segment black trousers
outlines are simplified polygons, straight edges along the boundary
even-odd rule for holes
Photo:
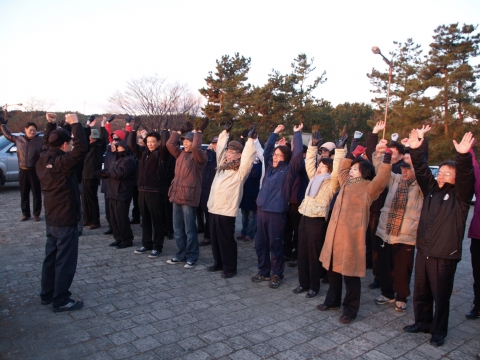
[[[219,268],[223,268],[223,273],[230,273],[237,270],[237,243],[234,236],[235,226],[235,217],[224,216],[210,213],[210,230],[212,253],[214,260],[214,267]]]
[[[318,260],[324,243],[327,227],[327,223],[324,217],[313,218],[305,216],[301,216],[300,223],[298,231],[299,235],[298,246],[298,269],[299,283],[302,288],[311,290],[318,292],[320,288],[320,278],[322,271],[322,263]]]
[[[201,207],[197,207],[197,229],[199,233],[202,232],[204,233],[204,239],[209,239],[211,238],[210,231],[210,215],[208,211],[204,211]]]
[[[152,249],[160,252],[163,250],[166,222],[166,208],[165,204],[167,200],[166,195],[159,192],[151,192],[139,191],[139,206],[142,219],[142,246],[148,249]]]
[[[121,201],[119,200],[109,199],[108,203],[110,208],[110,220],[113,232],[113,236],[116,241],[126,244],[131,244],[134,238],[130,223],[129,214],[129,202]]]
[[[47,239],[45,249],[45,257],[42,268],[41,285],[41,300],[45,301],[49,300],[53,300],[53,307],[59,307],[68,303],[71,293],[69,289],[72,283],[76,271],[78,255],[78,233],[77,224],[71,226],[61,227],[46,226],[46,233]]]
[[[385,242],[377,235],[378,263],[379,279],[382,295],[390,299],[394,298],[397,301],[407,302],[407,297],[410,296],[410,283],[414,262],[415,246],[404,244],[389,244]]]
[[[113,229],[112,228],[110,217],[110,210],[109,199],[107,199],[106,195],[104,192],[104,197],[105,213],[106,221],[107,219],[109,229]]]
[[[343,304],[343,314],[353,319],[356,318],[360,304],[361,286],[360,277],[343,276],[346,288],[346,292]],[[342,274],[328,270],[329,288],[324,303],[327,307],[339,307],[340,305],[342,294]]]
[[[133,204],[132,213],[132,220],[139,221],[140,221],[140,217],[139,198],[139,191],[137,186],[134,186],[133,191],[133,195],[132,200]]]
[[[100,224],[100,218],[98,198],[98,192],[99,180],[95,179],[83,179],[82,182],[82,190],[81,194],[82,196],[83,218],[83,223],[94,224]]]
[[[369,224],[366,233],[366,249],[367,269],[371,266],[373,274],[376,281],[378,278],[378,258],[377,245],[376,232],[379,222],[379,215],[375,213],[370,212]]]
[[[169,235],[174,233],[173,226],[173,204],[168,200],[168,196],[165,204],[166,224],[166,231]]]
[[[417,252],[415,264],[414,295],[413,302],[415,318],[415,322],[422,330],[428,330],[432,335],[437,334],[447,336],[450,300],[453,288],[454,277],[457,265],[457,260],[426,257],[419,252]],[[435,303],[435,312],[434,309],[434,301]]]
[[[298,231],[301,215],[298,211],[299,203],[289,203],[289,210],[286,214],[286,217],[284,233],[284,241],[283,243],[284,255],[289,257],[293,260],[297,260],[298,254],[297,256],[298,238],[299,234]]]
[[[473,285],[474,295],[474,299],[473,303],[479,312],[480,310],[480,239],[476,239],[472,238],[470,247],[473,276],[474,281]]]
[[[29,198],[31,190],[32,191],[33,203],[33,216],[39,216],[41,212],[42,204],[41,189],[40,182],[36,173],[35,168],[31,168],[27,169],[19,169],[19,180],[21,199],[21,207],[23,216],[31,217]]]

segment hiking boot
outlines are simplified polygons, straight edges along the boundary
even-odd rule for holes
[[[78,310],[82,308],[84,304],[83,301],[76,301],[72,299],[69,299],[69,302],[66,304],[57,308],[53,307],[53,312],[61,312]]]
[[[256,276],[251,277],[251,281],[254,282],[270,281],[270,277],[265,277],[258,274],[254,275]]]
[[[150,254],[148,256],[149,259],[153,259],[158,258],[161,253],[161,251],[156,250],[152,250]]]
[[[281,280],[279,276],[278,275],[274,275],[270,281],[269,286],[269,287],[273,289],[277,289],[280,285],[281,284]]]
[[[153,250],[149,249],[145,248],[147,247],[142,247],[139,249],[137,249],[133,252],[136,254],[146,254],[151,251]]]
[[[388,304],[396,302],[395,301],[395,299],[391,299],[386,297],[382,295],[381,295],[374,300],[375,304],[380,305]]]
[[[405,312],[407,308],[407,304],[404,302],[400,301],[396,301],[395,306],[395,310],[401,312]]]

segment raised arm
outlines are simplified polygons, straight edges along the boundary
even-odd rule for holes
[[[480,168],[475,156],[475,154],[472,147],[471,149],[470,147],[469,153],[471,154],[472,158],[472,163],[474,170],[475,180],[476,178],[475,185],[475,193],[476,197],[479,197],[480,195]]]
[[[472,198],[474,193],[475,181],[474,168],[472,164],[472,158],[470,152],[469,152],[475,140],[471,132],[467,132],[463,137],[462,141],[459,143],[453,140],[454,145],[457,151],[457,155],[455,160],[456,166],[455,191],[459,200],[468,203]]]
[[[423,152],[420,147],[424,140],[418,138],[417,130],[412,130],[409,136],[409,143],[411,150],[410,152],[417,182],[419,185],[425,197],[437,184],[437,183],[430,169],[426,160]]]
[[[244,148],[242,152],[239,170],[238,170],[240,178],[244,181],[248,176],[252,169],[253,165],[256,155],[256,151],[253,139],[251,138],[246,138],[248,139],[245,144]]]
[[[226,156],[227,146],[229,138],[229,133],[225,130],[223,130],[219,135],[219,136],[216,149],[216,158],[217,164],[221,164]]]
[[[179,139],[180,135],[175,131],[172,131],[171,135],[166,144],[168,150],[176,160],[182,151],[180,148],[179,143]]]
[[[202,133],[200,132],[195,132],[192,145],[192,152],[194,160],[199,163],[204,164],[208,161],[207,156],[202,148]]]

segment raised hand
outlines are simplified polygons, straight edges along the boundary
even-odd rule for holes
[[[109,123],[115,119],[115,115],[111,115],[107,120],[108,123],[109,121]]]
[[[281,125],[279,125],[275,128],[274,133],[278,134],[284,130],[285,128],[285,126],[280,124]]]
[[[424,140],[423,138],[421,139],[418,138],[418,133],[416,129],[415,129],[411,131],[409,135],[409,140],[410,148],[412,149],[416,149],[420,147]]]
[[[96,125],[96,119],[92,119],[94,120],[90,122],[90,126],[93,127]]]
[[[379,123],[378,121],[373,129],[372,133],[376,134],[380,132],[381,130],[385,129],[385,121],[379,121]]]
[[[76,114],[66,114],[65,116],[65,120],[68,124],[72,125],[76,123],[78,123],[78,118]]]
[[[162,131],[167,130],[168,126],[168,119],[166,118],[164,118],[161,123],[160,126],[160,128]]]
[[[96,115],[92,115],[88,117],[87,123],[91,123],[94,122],[96,117],[94,116]]]
[[[283,138],[281,138],[278,142],[278,146],[285,146],[287,142],[284,136]]]
[[[242,138],[246,138],[248,137],[249,129],[244,129],[240,137]]]
[[[224,126],[224,130],[228,133],[230,132],[231,128],[232,128],[234,123],[234,119],[233,118],[228,120],[227,120]]]
[[[101,123],[101,127],[105,127],[105,126],[107,122],[107,118],[104,116],[103,115]]]
[[[323,139],[322,139],[320,131],[316,131],[312,133],[312,138],[311,140],[312,146],[317,146],[321,143]]]
[[[297,132],[302,130],[303,128],[303,123],[301,123],[297,126],[294,126],[293,130],[295,131],[293,132]]]
[[[346,142],[348,138],[348,134],[346,132],[340,139],[335,142],[336,148],[338,148],[339,149],[344,147]]]
[[[431,126],[429,125],[423,125],[421,129],[417,129],[416,128],[417,132],[419,138],[423,138],[426,132],[430,131],[431,130]]]
[[[356,157],[357,157],[363,154],[364,152],[365,154],[366,148],[361,145],[358,145],[352,153],[353,156]]]
[[[200,125],[198,129],[199,132],[203,132],[205,129],[209,124],[209,118],[207,117],[205,117],[203,121]]]
[[[395,133],[391,134],[391,140],[393,141],[397,141],[399,136],[399,135],[398,133]]]
[[[363,136],[363,132],[359,131],[355,131],[354,136],[355,139],[359,139]]]
[[[140,127],[142,122],[142,118],[138,116],[136,116],[134,120],[134,125],[132,126],[132,130],[134,131],[138,131],[139,127]]]
[[[377,145],[376,148],[376,152],[379,154],[381,154],[385,152],[387,148],[387,143],[389,142],[385,139],[381,139]]]
[[[47,121],[51,123],[55,123],[57,118],[57,115],[54,113],[46,113],[46,117]]]
[[[463,138],[460,143],[458,143],[454,140],[453,139],[453,143],[458,153],[464,154],[468,153],[473,144],[475,140],[472,133],[468,132],[464,134]]]
[[[411,145],[409,143],[409,138],[404,138],[401,140],[401,144],[406,147]]]
[[[189,121],[188,121],[184,123],[180,129],[180,132],[183,134],[189,132],[191,132],[193,130],[193,126],[191,122]]]
[[[247,136],[252,139],[256,138],[257,133],[256,130],[256,123],[254,123],[252,127],[248,132]]]
[[[130,116],[128,116],[124,119],[127,124],[131,124],[130,123],[133,119],[133,117],[129,115]]]

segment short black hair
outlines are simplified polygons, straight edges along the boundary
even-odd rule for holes
[[[392,140],[388,145],[388,148],[393,148],[397,149],[398,152],[403,155],[405,154],[405,148],[401,143]]]
[[[282,153],[284,156],[284,161],[287,163],[289,163],[291,159],[292,155],[292,152],[290,148],[284,145],[283,145],[276,147],[275,151],[276,150],[279,149]]]
[[[144,144],[146,145],[147,143],[147,138],[150,137],[155,137],[158,142],[161,138],[161,134],[155,131],[151,131],[147,133],[143,139]]]
[[[31,126],[35,127],[36,130],[38,130],[38,128],[36,124],[37,123],[31,122],[27,122],[25,126],[25,129],[29,128]]]
[[[456,169],[456,165],[455,161],[449,160],[445,161],[444,161],[439,164],[439,170],[442,166],[446,166],[451,168]]]
[[[328,168],[328,172],[331,173],[333,170],[333,159],[329,158],[321,158],[320,161],[320,163],[323,163]]]
[[[363,179],[366,180],[372,180],[375,176],[375,169],[372,163],[369,161],[360,157],[357,157],[352,161],[351,166],[352,166],[358,163],[359,167],[359,170]]]

